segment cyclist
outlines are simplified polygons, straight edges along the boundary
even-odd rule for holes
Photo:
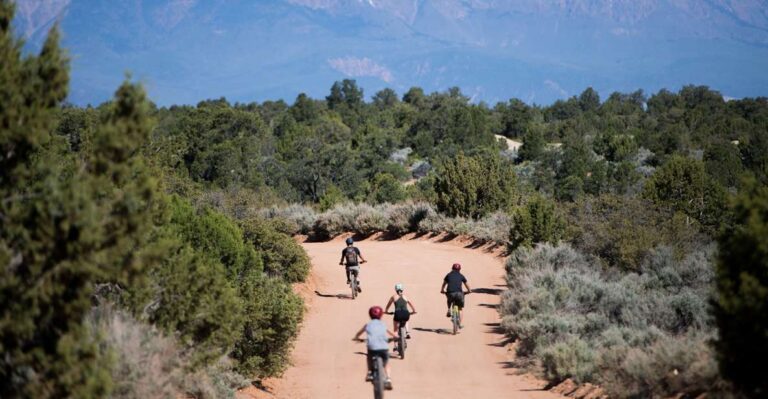
[[[385,308],[386,313],[388,313],[390,308],[393,304],[395,308],[393,322],[394,331],[399,331],[399,327],[402,322],[406,330],[406,339],[410,339],[407,322],[408,322],[411,313],[416,313],[416,311],[411,301],[406,298],[403,293],[404,288],[402,283],[397,283],[395,286],[396,295],[393,295],[389,300]],[[410,313],[408,309],[409,305],[411,309]]]
[[[464,305],[464,293],[462,290],[462,283],[466,288],[468,293],[471,291],[466,278],[460,271],[462,266],[458,263],[454,263],[452,266],[452,271],[445,276],[440,292],[446,294],[448,310],[446,316],[451,317],[451,308],[454,303],[459,307],[459,325],[462,326],[462,312]]]
[[[350,237],[346,239],[346,247],[342,250],[341,259],[339,265],[345,265],[346,272],[347,284],[350,284],[351,274],[359,276],[360,264],[366,262],[359,249],[353,245],[355,241]],[[362,292],[359,279],[358,280],[357,291]]]
[[[396,335],[393,332],[389,331],[381,320],[383,309],[379,306],[373,306],[369,309],[368,313],[371,320],[358,331],[352,340],[361,341],[360,336],[365,332],[367,341],[367,365],[368,369],[366,381],[371,381],[374,356],[378,356],[382,358],[385,367],[385,388],[391,391],[392,387],[390,376],[389,355],[388,336],[395,339]]]

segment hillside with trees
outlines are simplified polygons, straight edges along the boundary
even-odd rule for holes
[[[768,245],[768,98],[727,99],[707,86],[686,86],[677,91],[613,93],[603,100],[593,88],[546,106],[513,99],[492,105],[473,102],[457,88],[427,94],[416,86],[401,95],[387,88],[368,97],[353,79],[333,83],[326,98],[296,97],[290,104],[282,100],[232,104],[223,98],[187,105],[156,107],[129,77],[108,103],[83,108],[67,104],[68,58],[53,27],[39,55],[24,56],[11,27],[13,6],[2,0],[0,8],[0,260],[0,376],[2,397],[150,397],[188,393],[196,397],[228,397],[236,387],[283,372],[303,315],[303,303],[290,286],[307,278],[310,259],[290,236],[303,233],[323,240],[347,231],[359,234],[451,233],[506,245],[510,255],[501,309],[502,327],[515,341],[519,364],[555,382],[599,383],[614,397],[657,397],[702,394],[762,397],[768,389],[757,367],[767,348]],[[495,134],[524,143],[517,152]]]

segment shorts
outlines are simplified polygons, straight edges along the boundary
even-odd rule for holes
[[[388,362],[389,358],[389,349],[381,350],[371,350],[369,349],[367,353],[368,369],[372,371],[373,365],[373,359],[377,356],[382,358],[384,366],[386,366]]]
[[[464,293],[462,292],[448,292],[447,294],[446,292],[447,304],[449,308],[452,306],[453,302],[454,303],[460,308],[458,309],[463,309],[464,305]]]
[[[405,322],[409,321],[410,317],[410,313],[409,311],[405,309],[400,309],[402,310],[395,310],[394,315],[394,321],[399,322]]]

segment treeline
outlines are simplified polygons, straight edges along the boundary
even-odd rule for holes
[[[269,221],[251,217],[245,218],[201,195],[194,181],[184,185],[186,192],[169,188],[184,179],[166,170],[152,139],[157,114],[138,85],[126,82],[117,89],[114,99],[91,111],[62,107],[68,91],[68,58],[58,45],[59,35],[56,27],[50,32],[39,55],[22,56],[22,41],[13,35],[13,4],[0,0],[0,267],[0,398],[95,398],[180,397],[186,394],[204,398],[233,397],[234,389],[266,376],[278,375],[287,367],[289,351],[302,318],[303,304],[289,284],[306,279],[310,262],[301,247]]]

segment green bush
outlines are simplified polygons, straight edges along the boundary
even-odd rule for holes
[[[643,197],[650,200],[659,205],[666,206],[676,211],[682,212],[698,221],[711,232],[716,231],[723,219],[723,213],[727,200],[727,192],[706,173],[703,162],[678,156],[673,156],[646,181],[643,191]]]
[[[599,197],[588,197],[566,206],[566,217],[572,244],[582,252],[598,257],[611,266],[626,270],[637,271],[652,249],[658,246],[667,246],[673,249],[677,257],[689,252],[699,243],[707,240],[698,231],[698,224],[687,221],[684,215],[674,213],[670,210],[658,207],[649,201],[623,196],[603,195]]]
[[[565,225],[562,217],[557,209],[554,202],[537,195],[530,199],[527,204],[516,211],[514,215],[514,222],[509,234],[511,244],[512,248],[525,247],[530,247],[538,243],[547,242],[557,244],[562,237],[565,231]]]
[[[170,334],[177,334],[182,345],[191,353],[192,367],[197,368],[211,364],[220,357],[227,354],[241,335],[243,323],[243,303],[236,290],[227,278],[226,269],[220,262],[209,256],[200,249],[192,247],[188,244],[177,241],[171,245],[165,261],[150,271],[152,282],[146,289],[150,292],[137,294],[149,298],[149,303],[135,310],[145,313],[150,321]]]
[[[752,181],[747,184],[746,191],[737,197],[732,206],[733,222],[723,231],[718,240],[720,252],[717,264],[717,283],[716,318],[719,331],[719,337],[716,344],[720,366],[724,376],[732,382],[736,388],[749,397],[760,397],[768,394],[768,382],[761,367],[755,367],[768,356],[768,188]]]
[[[275,229],[274,224],[257,218],[251,218],[240,222],[246,242],[255,248],[260,257],[265,272],[272,277],[280,277],[289,283],[300,282],[304,281],[309,273],[310,261],[306,253],[300,245],[293,240],[290,236]]]
[[[476,219],[498,210],[506,210],[513,204],[516,187],[516,176],[507,161],[504,161],[494,152],[492,155],[481,155],[469,157],[459,154],[453,158],[447,159],[438,164],[434,187],[437,197],[436,205],[439,211],[451,217],[457,216]]]
[[[252,269],[261,270],[262,266],[252,246],[245,243],[242,232],[235,222],[223,214],[208,208],[197,211],[188,201],[173,195],[171,203],[171,229],[194,248],[199,251],[224,265],[230,280],[235,279]]]
[[[231,356],[238,360],[237,370],[243,374],[260,378],[280,375],[289,365],[290,350],[297,335],[303,314],[303,303],[298,295],[294,294],[289,285],[278,279],[253,275],[243,280],[238,291],[245,302],[243,335],[234,348]]]
[[[374,176],[368,195],[369,201],[376,204],[387,203],[396,203],[404,201],[406,197],[406,192],[402,183],[395,178],[392,174],[386,173],[380,173]]]

